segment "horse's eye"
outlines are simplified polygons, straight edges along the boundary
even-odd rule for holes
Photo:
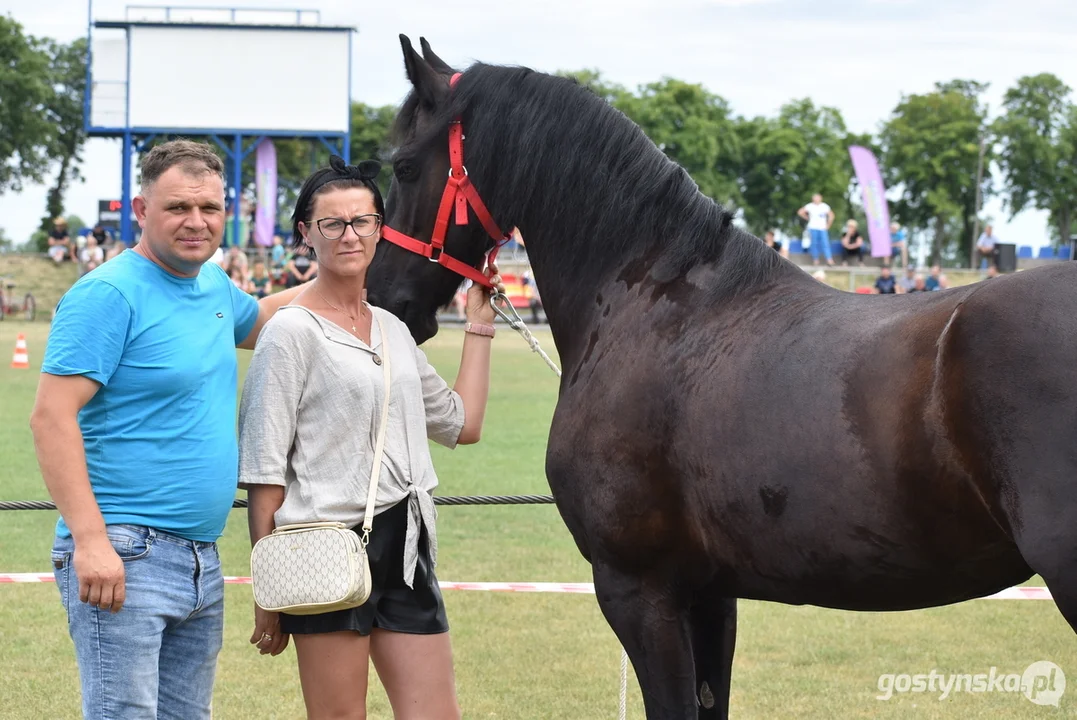
[[[394,172],[397,178],[402,181],[406,181],[413,180],[416,176],[417,173],[414,164],[409,161],[400,161],[395,164],[394,168]]]

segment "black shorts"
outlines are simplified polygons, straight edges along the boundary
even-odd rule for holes
[[[407,499],[375,516],[367,550],[372,580],[372,592],[366,603],[356,608],[314,615],[298,615],[280,614],[281,631],[291,634],[311,634],[344,631],[355,631],[364,636],[369,635],[374,627],[390,631],[411,634],[435,634],[447,632],[449,628],[443,600],[427,546],[427,531],[423,526],[420,533],[418,557],[412,590],[405,584],[403,576],[403,556],[408,514]],[[352,529],[361,533],[361,527]]]

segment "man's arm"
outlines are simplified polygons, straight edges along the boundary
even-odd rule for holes
[[[797,211],[798,216],[805,220],[809,220],[810,218],[805,205]]]
[[[115,612],[123,606],[125,595],[123,563],[107,538],[105,523],[90,484],[78,414],[100,388],[99,383],[82,375],[59,376],[43,373],[40,378],[37,394],[30,421],[37,458],[47,489],[72,534],[75,546],[73,565],[78,579],[80,600]]]
[[[269,295],[258,300],[258,315],[250,332],[236,347],[253,351],[259,334],[266,323],[279,308],[289,303],[305,290],[306,282],[293,288]]]

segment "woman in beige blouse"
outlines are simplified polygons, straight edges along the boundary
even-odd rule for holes
[[[246,378],[240,410],[240,485],[248,490],[251,544],[283,524],[336,520],[361,530],[384,389],[380,355],[389,351],[392,370],[389,418],[372,532],[367,550],[373,578],[371,598],[360,608],[309,616],[292,616],[255,609],[255,629],[251,639],[263,654],[278,655],[294,637],[303,693],[309,718],[365,717],[369,659],[373,660],[397,718],[459,718],[445,609],[434,572],[437,546],[431,492],[438,483],[428,450],[428,438],[450,448],[479,441],[487,400],[493,315],[485,288],[472,285],[465,310],[470,324],[464,339],[460,371],[453,389],[440,378],[398,318],[363,301],[366,272],[380,238],[384,204],[375,181],[380,165],[370,160],[353,168],[336,157],[305,181],[293,217],[294,241],[308,246],[319,261],[319,277],[265,326]],[[376,312],[386,333],[383,337],[371,314]]]

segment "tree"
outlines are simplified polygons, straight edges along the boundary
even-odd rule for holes
[[[0,190],[21,190],[23,181],[41,182],[49,165],[47,148],[51,134],[48,118],[43,110],[50,97],[48,59],[32,38],[24,34],[21,25],[9,17],[0,16],[0,159]]]
[[[388,167],[391,149],[390,134],[397,110],[392,106],[373,107],[354,101],[352,107],[350,145],[352,164],[367,159],[374,159],[383,163],[383,169],[377,180],[384,196],[388,192],[391,176]]]
[[[816,193],[820,193],[834,211],[838,222],[853,215],[849,195],[852,168],[847,149],[850,139],[840,112],[833,108],[815,106],[809,98],[790,102],[782,107],[777,118],[757,118],[739,121],[736,126],[741,145],[742,160],[739,171],[745,221],[758,236],[770,229],[777,229],[789,235],[801,236],[804,225],[796,213]],[[856,136],[855,141],[862,142],[863,138]]]
[[[902,195],[897,205],[897,214],[905,225],[913,229],[930,230],[933,234],[931,261],[935,262],[948,251],[961,258],[970,257],[976,201],[976,180],[981,138],[985,130],[986,111],[979,102],[978,95],[986,86],[969,80],[938,84],[932,93],[904,97],[883,127],[880,137],[885,177],[889,187],[900,187]],[[990,152],[984,158],[984,196],[990,191]],[[957,236],[949,229],[955,221],[966,230]]]
[[[56,179],[48,194],[46,214],[42,221],[41,228],[47,231],[51,226],[52,219],[64,213],[64,195],[70,182],[81,178],[79,167],[82,161],[82,152],[86,139],[84,128],[83,104],[86,87],[86,40],[81,38],[69,44],[62,44],[49,39],[38,40],[38,47],[49,59],[48,76],[49,96],[44,105],[44,112],[51,129],[47,145],[48,160],[58,164]]]
[[[571,79],[590,90],[599,97],[612,105],[616,106],[631,94],[623,86],[605,81],[602,77],[600,71],[593,69],[587,69],[578,71],[558,71],[557,75]]]
[[[1000,148],[997,160],[1005,180],[1011,216],[1029,207],[1049,212],[1056,242],[1068,242],[1077,211],[1077,107],[1070,100],[1071,89],[1053,74],[1043,73],[1038,75],[1021,77],[1004,95],[1002,115],[994,125]]]
[[[735,170],[740,163],[740,145],[729,105],[724,99],[705,90],[701,85],[666,78],[642,87],[638,96],[627,94],[617,99],[616,106],[641,127],[650,139],[671,159],[683,167],[691,176],[704,194],[723,204],[733,206],[740,200]]]

